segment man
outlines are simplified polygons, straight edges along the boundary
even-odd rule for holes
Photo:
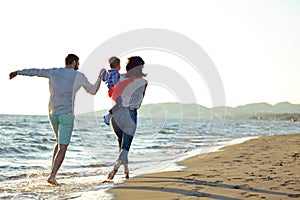
[[[69,54],[65,59],[66,68],[38,69],[27,69],[15,71],[9,74],[9,78],[12,79],[18,75],[33,76],[44,77],[49,79],[50,100],[49,103],[49,120],[56,137],[56,143],[53,154],[51,171],[47,181],[51,184],[58,185],[56,179],[56,175],[64,159],[72,134],[74,122],[74,105],[75,95],[82,86],[89,94],[95,95],[100,87],[102,72],[103,74],[104,69],[101,70],[97,80],[94,85],[89,82],[84,74],[78,71],[79,61],[79,57],[74,54]]]

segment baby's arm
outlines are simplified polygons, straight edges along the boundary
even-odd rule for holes
[[[105,69],[102,74],[102,78],[101,76],[102,81],[107,82],[108,80],[109,75],[107,71]]]

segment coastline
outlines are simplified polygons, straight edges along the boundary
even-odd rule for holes
[[[248,140],[242,143],[223,147],[220,151],[213,152],[202,156],[195,156],[179,162],[179,165],[187,167],[184,170],[153,173],[131,178],[111,189],[107,191],[113,194],[115,199],[191,199],[197,199],[200,197],[205,199],[290,199],[300,198],[300,174],[299,170],[300,162],[300,134],[286,134],[288,135],[264,136]]]

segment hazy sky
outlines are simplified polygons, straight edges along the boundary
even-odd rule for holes
[[[32,1],[12,0],[0,2],[0,51],[1,55],[0,64],[0,83],[1,95],[0,114],[14,113],[25,114],[47,114],[47,108],[49,96],[47,79],[23,77],[19,76],[12,80],[8,80],[8,74],[12,71],[25,68],[41,68],[64,67],[64,58],[69,52],[79,55],[82,64],[92,51],[104,42],[119,34],[136,29],[149,28],[158,28],[171,30],[184,35],[197,43],[208,55],[216,66],[222,80],[225,92],[227,106],[235,106],[249,103],[266,102],[273,104],[283,101],[300,104],[300,86],[298,82],[300,71],[300,2],[296,0],[269,1],[265,0],[225,1],[176,0],[128,1],[71,1]],[[171,55],[165,55],[161,52],[139,52],[148,64],[168,64],[176,69],[182,68],[187,64]],[[157,85],[150,85],[147,92],[144,103],[153,103],[177,100],[168,89]],[[203,81],[193,83],[195,78],[190,73],[180,72],[194,87],[194,93],[197,97],[197,103],[207,106],[211,105],[209,93],[205,89]],[[95,109],[107,108],[111,105],[106,86],[102,86],[95,98]],[[88,77],[91,82],[95,81],[98,71],[94,77]],[[121,58],[123,66],[127,55]]]

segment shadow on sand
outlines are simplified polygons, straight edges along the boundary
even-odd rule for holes
[[[185,178],[155,177],[143,177],[147,180],[139,181],[132,181],[130,182],[153,183],[161,183],[162,185],[168,183],[177,183],[189,185],[206,186],[210,187],[214,187],[226,189],[240,190],[240,191],[256,193],[266,194],[277,195],[281,198],[299,198],[300,194],[290,194],[282,192],[278,192],[269,190],[263,190],[249,187],[234,185],[225,184],[213,182]],[[161,192],[174,193],[194,197],[204,197],[214,199],[218,199],[222,200],[226,199],[230,200],[234,200],[238,199],[225,196],[206,193],[192,190],[188,190],[169,187],[142,186],[124,186],[120,185],[117,189],[146,190],[157,191]],[[156,180],[149,180],[154,179]]]

